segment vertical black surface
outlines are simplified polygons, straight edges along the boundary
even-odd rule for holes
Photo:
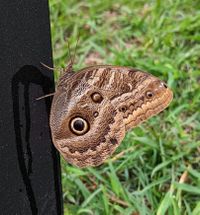
[[[0,0],[0,100],[0,198],[0,214],[7,215],[18,214],[22,215],[37,214],[62,214],[62,202],[60,178],[60,174],[59,157],[52,144],[50,135],[49,124],[49,114],[51,98],[47,98],[39,101],[34,100],[38,97],[54,91],[53,74],[40,66],[40,61],[50,66],[52,65],[51,48],[49,19],[48,4],[47,0],[16,0],[8,1]]]

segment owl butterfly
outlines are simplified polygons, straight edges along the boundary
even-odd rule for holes
[[[72,66],[68,66],[65,72],[58,82],[57,87],[52,104],[50,118],[50,124],[53,142],[55,146],[67,162],[79,167],[97,166],[103,163],[116,149],[124,138],[126,132],[140,124],[142,122],[164,110],[169,104],[173,97],[172,91],[167,86],[164,82],[150,74],[137,69],[122,66],[100,65],[85,68],[75,73],[72,70]]]

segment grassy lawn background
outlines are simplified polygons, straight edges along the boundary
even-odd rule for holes
[[[62,161],[62,179],[65,214],[116,214],[149,215],[158,214],[183,215],[187,214],[200,215],[200,97],[200,0],[167,0],[163,1],[125,0],[94,0],[81,1],[75,0],[49,0],[50,7],[53,53],[55,67],[65,67],[69,59],[67,44],[67,39],[73,51],[79,33],[80,35],[76,56],[76,62],[74,66],[76,70],[95,63],[130,66],[139,68],[149,72],[167,82],[174,92],[174,99],[169,108],[157,116],[152,118],[127,134],[124,140],[111,159],[101,166],[96,168],[78,169]]]

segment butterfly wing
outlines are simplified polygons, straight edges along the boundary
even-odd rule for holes
[[[72,75],[66,79],[62,79],[62,84],[58,85],[57,91],[53,100],[51,112],[50,123],[52,134],[54,144],[68,162],[80,167],[95,166],[99,165],[105,161],[116,149],[124,138],[126,131],[152,116],[163,110],[168,105],[172,98],[172,93],[162,81],[147,73],[139,70],[126,67],[104,66],[96,66],[83,69],[79,72]]]
[[[51,111],[50,123],[53,141],[53,143],[67,161],[79,167],[94,166],[100,165],[102,163],[112,154],[121,142],[125,135],[125,127],[123,123],[123,119],[111,102],[107,96],[107,91],[101,90],[101,88],[91,84],[91,78],[93,74],[93,70],[75,74],[72,78],[69,78],[67,83],[59,86],[53,100]],[[83,133],[75,129],[80,129],[77,126],[81,127],[84,123],[87,128]]]

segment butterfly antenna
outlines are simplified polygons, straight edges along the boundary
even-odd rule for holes
[[[71,72],[72,71],[75,58],[76,51],[79,38],[79,34],[78,37],[75,48],[75,50],[72,58],[71,51],[69,41],[67,41],[68,50],[70,58],[69,62],[67,66],[63,71],[62,73]]]
[[[72,60],[72,66],[74,64],[76,53],[79,40],[80,36],[80,34],[78,34],[78,36],[75,47],[74,54]]]
[[[68,40],[67,39],[67,44],[69,56],[70,60],[68,61],[70,61],[69,65],[72,61],[72,58],[70,45]]]

